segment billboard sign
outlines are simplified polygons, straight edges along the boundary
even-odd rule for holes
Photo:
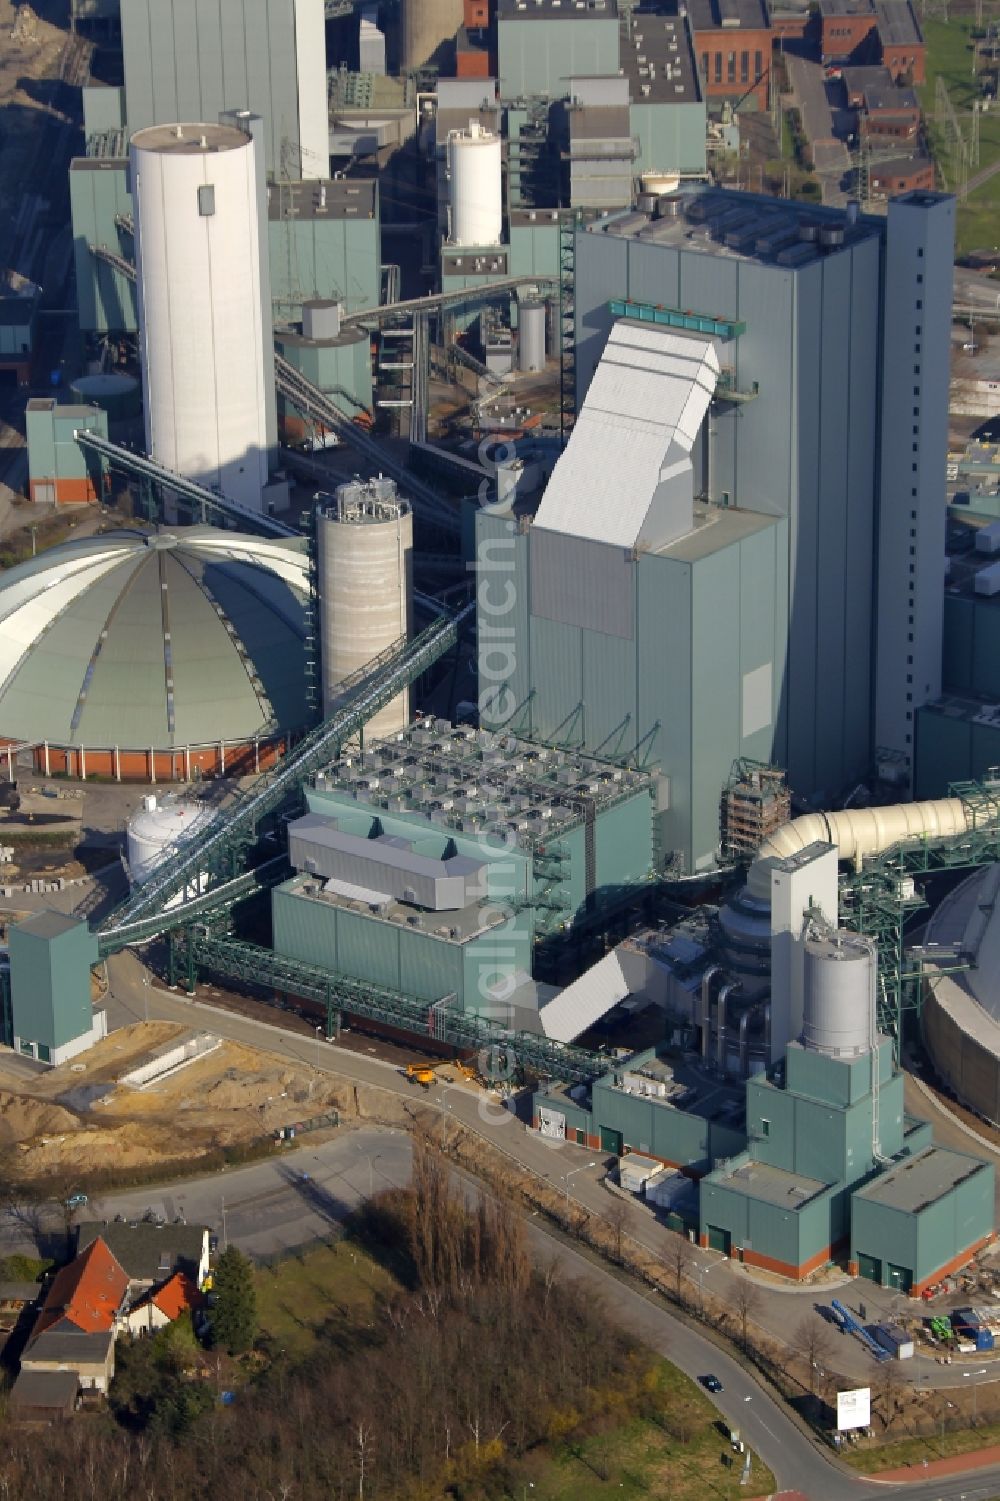
[[[862,1388],[837,1392],[837,1431],[841,1432],[870,1426],[871,1418],[871,1388]]]

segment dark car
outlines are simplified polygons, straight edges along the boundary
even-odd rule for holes
[[[701,1378],[702,1383],[707,1390],[714,1394],[718,1394],[724,1391],[723,1385],[717,1376],[713,1374],[709,1374]]]

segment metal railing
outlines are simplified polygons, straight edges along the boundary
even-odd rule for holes
[[[78,445],[95,453],[107,464],[161,484],[199,506],[219,513],[274,537],[293,538],[301,535],[296,529],[234,501],[178,474],[141,453],[118,445],[90,430],[78,429],[73,434]]]
[[[380,659],[381,667],[355,685],[332,716],[309,734],[277,768],[266,773],[225,808],[219,810],[194,839],[167,858],[98,929],[106,943],[122,936],[119,946],[143,940],[142,924],[150,919],[159,924],[157,932],[186,923],[191,917],[211,910],[212,889],[179,906],[169,906],[188,889],[198,889],[207,873],[210,878],[243,859],[262,822],[299,795],[308,777],[335,758],[348,740],[457,642],[459,625],[475,606],[468,605],[457,617],[438,619],[411,642],[400,642]],[[223,888],[217,882],[213,895],[222,896]]]

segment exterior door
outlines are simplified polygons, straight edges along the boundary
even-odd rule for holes
[[[882,1286],[882,1260],[859,1252],[858,1262],[860,1276],[878,1285]]]
[[[708,1245],[710,1249],[721,1252],[729,1256],[731,1252],[731,1232],[727,1229],[710,1225],[707,1227],[708,1239]]]
[[[886,1285],[894,1290],[908,1293],[912,1286],[912,1273],[910,1269],[891,1263],[886,1263]]]
[[[623,1136],[621,1132],[607,1127],[602,1126],[600,1132],[601,1150],[621,1157],[623,1150]]]

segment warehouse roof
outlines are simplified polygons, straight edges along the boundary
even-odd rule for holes
[[[720,369],[714,341],[622,320],[614,324],[568,443],[552,474],[534,523],[547,530],[624,548],[658,546],[675,534],[670,525],[685,497],[690,511],[694,474],[689,455],[713,395]]]
[[[694,30],[700,32],[716,29],[726,30],[768,29],[769,21],[765,0],[689,0],[689,12]]]
[[[551,20],[579,21],[584,20],[618,20],[618,0],[497,0],[497,20],[502,21]]]
[[[917,1214],[929,1207],[960,1183],[989,1167],[983,1160],[939,1146],[930,1146],[913,1157],[898,1164],[856,1192],[855,1197],[877,1201],[887,1207],[898,1209],[911,1214]]]
[[[304,643],[308,561],[298,542],[263,539],[207,527],[187,527],[174,534],[124,530],[63,544],[6,572],[0,582],[0,735],[16,741],[97,747],[150,748],[244,741],[301,725],[306,720]]]
[[[632,103],[650,103],[671,102],[682,104],[697,101],[699,95],[689,33],[682,19],[674,16],[639,13],[635,16],[632,31],[621,39],[620,58],[622,70],[628,81]]]
[[[55,938],[68,931],[84,926],[81,919],[53,911],[43,911],[27,917],[18,924],[18,930],[43,939]]]
[[[884,46],[919,46],[924,43],[919,24],[909,0],[874,0],[874,7],[880,39]]]
[[[732,1190],[757,1201],[796,1211],[818,1194],[827,1191],[832,1185],[808,1176],[792,1172],[759,1161],[747,1161],[728,1169],[711,1175],[710,1183]]]
[[[777,264],[782,274],[798,270],[800,264],[811,264],[819,257],[837,253],[838,246],[809,245],[812,254],[806,259],[807,245],[798,239],[804,227],[841,231],[846,245],[882,233],[882,222],[863,217],[849,225],[843,208],[800,203],[714,187],[683,191],[662,199],[663,216],[655,218],[645,212],[630,212],[606,217],[589,224],[584,233],[626,238],[685,252]],[[789,267],[777,258],[791,246],[803,259]],[[716,307],[700,310],[722,317],[734,317],[737,309]]]
[[[895,112],[909,112],[919,109],[917,97],[913,89],[898,86],[892,83],[876,82],[864,88],[864,100],[865,108],[869,113],[877,111],[890,113]]]
[[[378,185],[375,179],[349,177],[345,179],[292,181],[281,180],[268,184],[268,216],[271,221],[298,219],[313,221],[352,218],[370,219],[375,217],[378,205]]]

